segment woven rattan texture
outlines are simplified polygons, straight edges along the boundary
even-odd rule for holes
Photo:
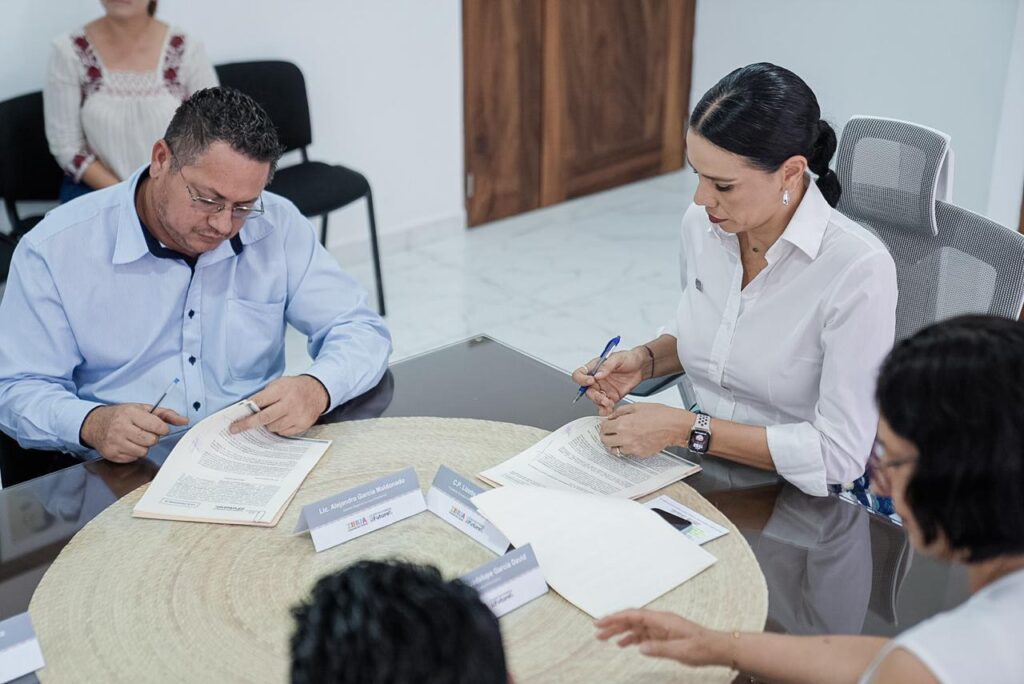
[[[276,529],[134,519],[130,512],[144,488],[125,496],[82,529],[62,552],[41,581],[29,608],[48,665],[38,673],[42,682],[287,682],[291,622],[289,608],[304,596],[317,578],[362,558],[398,557],[438,565],[447,576],[457,576],[493,558],[490,552],[428,512],[316,555],[308,536],[292,536],[300,506],[414,464],[424,491],[442,462],[469,476],[506,459],[546,434],[537,428],[475,420],[427,418],[390,418],[315,427],[313,436],[333,438],[334,444],[307,479]],[[728,682],[732,677],[727,669],[690,670],[597,642],[588,616],[551,592],[501,619],[510,665],[517,682]],[[729,528],[731,533],[705,547],[719,559],[712,568],[655,602],[651,607],[672,610],[711,626],[725,629],[761,630],[768,612],[765,579],[744,537],[712,505],[683,483],[661,490]]]

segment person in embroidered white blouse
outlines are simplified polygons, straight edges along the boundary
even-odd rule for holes
[[[44,91],[45,129],[51,152],[67,175],[60,194],[62,203],[89,191],[117,184],[149,161],[153,144],[161,137],[179,104],[196,91],[219,84],[214,71],[201,45],[186,33],[154,18],[157,3],[153,0],[101,0],[106,14],[81,28],[54,39]]]
[[[732,71],[702,97],[690,117],[686,141],[687,159],[699,177],[693,203],[682,220],[681,295],[676,317],[663,335],[644,345],[611,355],[594,376],[595,358],[573,373],[573,380],[583,386],[603,417],[603,442],[618,453],[647,457],[673,444],[777,473],[810,495],[865,485],[863,476],[878,416],[871,395],[878,368],[894,339],[897,286],[895,265],[886,248],[871,232],[834,210],[842,189],[829,163],[836,149],[836,134],[820,116],[819,104],[807,84],[789,70],[761,62]],[[693,412],[650,402],[614,408],[642,380],[685,370],[700,404]]]
[[[673,659],[689,666],[723,665],[764,681],[797,683],[840,682],[867,684],[972,684],[986,682],[1024,682],[1024,649],[1020,648],[1024,624],[1024,322],[974,314],[937,323],[898,343],[882,366],[876,393],[881,414],[877,441],[871,460],[872,487],[891,495],[911,544],[921,554],[966,566],[967,601],[927,619],[891,639],[876,636],[834,635],[801,636],[708,629],[667,611],[626,610],[596,622],[599,640],[618,638],[619,646],[637,645],[645,656]]]

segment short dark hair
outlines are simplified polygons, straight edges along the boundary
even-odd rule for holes
[[[313,588],[310,599],[292,610],[298,626],[291,639],[292,655],[291,680],[294,684],[330,683],[335,684],[506,684],[508,678],[499,624],[493,612],[482,603],[476,591],[459,580],[444,581],[436,568],[400,562],[360,561],[338,573],[322,577]]]
[[[802,79],[789,70],[770,63],[755,63],[732,71],[707,91],[694,108],[688,122],[691,129],[717,146],[747,159],[756,168],[770,172],[776,171],[786,159],[796,155],[806,156],[810,170],[818,176],[817,185],[831,206],[836,206],[842,192],[837,175],[828,167],[837,147],[836,134],[830,125],[820,118],[820,107],[812,90]]]
[[[163,137],[172,152],[172,164],[175,169],[191,164],[215,142],[227,143],[236,151],[255,161],[271,163],[268,181],[272,178],[278,160],[283,152],[275,126],[263,108],[248,95],[229,87],[213,87],[196,91],[178,107]]]
[[[894,431],[917,446],[919,455],[905,493],[906,501],[921,529],[925,544],[943,537],[955,552],[965,552],[969,561],[976,562],[1002,555],[1024,552],[1024,323],[994,316],[969,315],[935,324],[896,344],[882,366],[876,392],[881,414]]]

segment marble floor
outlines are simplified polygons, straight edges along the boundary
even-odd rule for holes
[[[621,334],[623,349],[651,339],[673,313],[678,294],[678,231],[683,213],[691,200],[696,178],[690,171],[679,171],[471,229],[457,235],[396,250],[381,251],[389,324],[394,340],[393,362],[482,332],[562,369],[571,370],[599,353],[608,339]],[[373,274],[365,249],[333,250],[341,265],[373,292]],[[290,329],[286,348],[289,373],[300,373],[309,365],[302,336]]]

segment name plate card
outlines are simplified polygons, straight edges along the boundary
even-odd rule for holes
[[[0,682],[8,682],[34,672],[44,667],[43,656],[28,613],[23,613],[0,622]]]
[[[303,507],[295,533],[309,531],[316,551],[320,552],[387,526],[421,512],[427,509],[414,468],[410,467],[401,471],[353,488]]]
[[[527,544],[493,560],[460,578],[464,582],[478,590],[481,599],[499,618],[517,608],[547,593],[548,588],[531,546]]]
[[[463,532],[495,553],[502,554],[509,548],[509,541],[478,510],[470,499],[485,490],[446,466],[441,465],[426,496],[427,508],[443,520]]]

